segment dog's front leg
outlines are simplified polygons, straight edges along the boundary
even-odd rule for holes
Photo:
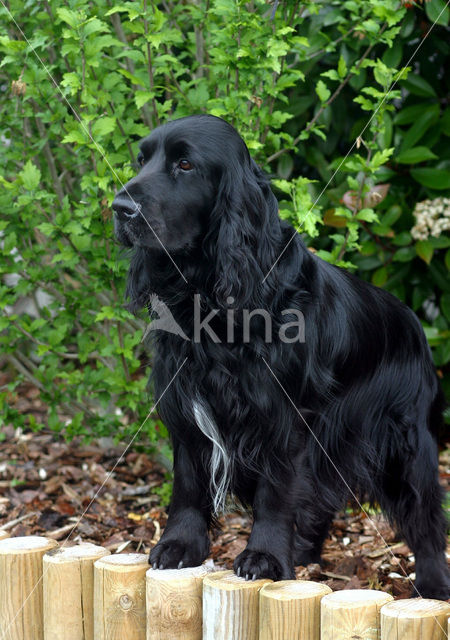
[[[210,522],[209,493],[208,486],[205,482],[204,473],[194,462],[187,448],[179,442],[174,441],[174,483],[167,524],[160,540],[151,551],[149,561],[154,569],[163,569],[187,567],[200,565],[208,555],[210,543],[208,532]]]
[[[295,579],[293,560],[294,510],[291,490],[295,478],[284,478],[280,477],[280,483],[275,485],[265,478],[260,478],[257,483],[253,504],[253,512],[254,522],[252,530],[246,549],[235,559],[234,568],[236,574],[247,579],[269,578],[274,580]]]

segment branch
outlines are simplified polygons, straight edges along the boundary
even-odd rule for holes
[[[360,67],[362,63],[369,55],[377,43],[373,42],[366,50],[358,62],[355,68],[355,72],[350,72],[337,88],[330,98],[327,101],[318,111],[312,120],[308,124],[306,128],[293,140],[291,147],[287,147],[279,150],[267,158],[267,163],[271,162],[286,152],[291,151],[293,147],[296,147],[303,135],[309,131],[310,131],[320,116],[329,105],[331,105],[338,96],[342,90],[348,83],[355,73]],[[379,35],[381,35],[387,27],[387,23],[385,23],[381,29]]]
[[[46,140],[44,145],[43,150],[50,172],[57,197],[61,206],[63,205],[64,193],[56,166],[56,162],[47,139],[45,127],[37,114],[39,108],[36,102],[32,98],[31,102],[35,118],[36,125],[39,133],[40,138]]]
[[[144,27],[146,43],[148,64],[149,83],[151,92],[153,92],[154,88],[153,68],[152,63],[152,56],[150,43],[148,39],[149,35],[147,16],[147,0],[144,0]],[[154,118],[157,125],[161,124],[160,123],[158,115],[156,100],[153,94],[152,98],[152,102]]]

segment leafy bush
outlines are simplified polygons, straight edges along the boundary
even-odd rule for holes
[[[325,259],[355,270],[360,276],[392,291],[414,308],[423,321],[442,378],[449,393],[450,330],[450,240],[443,224],[420,222],[415,237],[411,234],[416,203],[441,198],[419,215],[448,217],[448,206],[442,199],[450,189],[448,78],[443,71],[449,48],[445,26],[450,16],[442,0],[406,7],[393,0],[292,2],[269,6],[266,0],[203,0],[156,3],[139,0],[112,5],[108,0],[70,0],[62,6],[55,0],[40,2],[10,0],[10,12],[1,7],[0,66],[2,111],[0,261],[2,271],[0,337],[4,359],[18,375],[0,394],[2,420],[39,428],[33,415],[19,415],[12,407],[18,384],[25,379],[37,386],[48,412],[44,423],[70,437],[112,435],[129,438],[150,413],[151,401],[144,390],[151,364],[141,342],[145,319],[135,320],[123,307],[123,289],[127,263],[113,242],[110,205],[116,188],[133,176],[136,142],[163,121],[202,111],[225,117],[240,130],[256,160],[273,175],[282,214],[307,234],[307,243]],[[153,444],[166,432],[152,412],[143,426]]]

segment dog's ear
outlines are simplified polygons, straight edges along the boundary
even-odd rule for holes
[[[206,250],[215,265],[215,285],[214,289],[217,305],[226,308],[228,296],[233,298],[232,304],[236,308],[252,307],[258,308],[263,306],[264,294],[269,284],[262,282],[276,260],[281,238],[280,222],[278,216],[278,203],[270,188],[269,180],[253,160],[248,157],[244,163],[235,166],[231,163],[223,168],[218,190],[216,203],[211,215],[210,230],[205,243]]]
[[[127,277],[125,296],[128,301],[127,305],[127,309],[135,314],[149,303],[151,293],[147,266],[143,250],[138,247],[135,248],[131,259]]]

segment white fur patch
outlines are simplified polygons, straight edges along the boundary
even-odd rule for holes
[[[203,402],[199,401],[193,401],[193,410],[196,423],[201,432],[212,442],[213,448],[210,461],[211,483],[210,485],[213,498],[213,508],[215,515],[224,510],[226,498],[230,484],[231,459],[227,451],[217,425]]]

